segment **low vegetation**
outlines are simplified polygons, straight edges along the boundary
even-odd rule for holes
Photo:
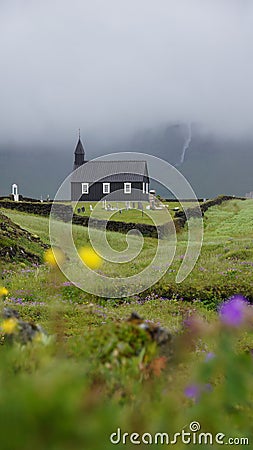
[[[115,447],[109,438],[113,432],[115,441],[121,432],[119,448],[136,448],[130,433],[139,433],[139,448],[146,448],[149,444],[155,448],[167,447],[166,439],[176,448],[183,449],[186,445],[181,430],[191,433],[189,448],[203,448],[203,443],[199,439],[209,439],[206,448],[218,448],[216,433],[224,433],[224,444],[233,442],[240,449],[247,441],[252,444],[253,357],[253,322],[251,302],[253,298],[252,272],[253,268],[253,214],[252,201],[232,200],[208,209],[204,219],[205,233],[202,251],[198,262],[189,277],[178,286],[175,282],[175,275],[181,263],[187,244],[187,229],[179,234],[176,256],[166,275],[152,289],[132,298],[114,299],[99,298],[81,291],[65,278],[56,268],[42,263],[42,257],[49,243],[48,230],[48,219],[8,210],[2,211],[1,221],[0,248],[17,246],[38,257],[35,262],[18,254],[2,254],[0,295],[3,308],[14,309],[19,315],[18,321],[39,324],[49,339],[34,339],[25,344],[19,343],[18,322],[8,322],[8,310],[3,313],[1,324],[2,336],[0,377],[2,388],[0,398],[1,419],[0,424],[2,448],[9,450],[33,448],[54,450],[63,449],[111,449]],[[156,249],[156,239],[145,238],[143,252],[135,267],[122,266],[120,274],[128,275],[149,262]],[[88,244],[87,229],[74,225],[74,237],[77,247]],[[125,236],[118,233],[107,233],[112,246],[119,250],[125,248]],[[168,330],[169,339],[159,345],[149,330],[157,327]],[[103,264],[103,271],[112,276],[119,273],[119,267]],[[176,444],[172,444],[174,433],[181,433]],[[166,433],[164,445],[157,433]],[[135,316],[128,320],[134,310],[141,317]],[[122,433],[128,433],[124,445]],[[210,434],[201,438],[201,432]]]

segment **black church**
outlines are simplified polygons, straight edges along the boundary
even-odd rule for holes
[[[117,160],[111,161],[101,160],[85,161],[85,152],[79,134],[79,137],[74,154],[74,163],[73,172],[71,176],[71,201],[99,201],[103,199],[111,201],[148,201],[149,197],[149,178],[147,165],[147,161],[135,160]]]

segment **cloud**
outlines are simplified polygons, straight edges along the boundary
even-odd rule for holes
[[[215,132],[234,136],[251,135],[253,128],[253,91],[252,87],[253,71],[252,47],[253,39],[253,3],[248,0],[75,0],[46,0],[42,2],[29,0],[2,0],[0,5],[1,69],[1,132],[0,143],[9,142],[27,144],[39,142],[49,146],[52,141],[65,142],[76,136],[76,129],[81,127],[83,132],[105,139],[109,136],[115,138],[132,133],[140,128],[177,121],[198,123]]]

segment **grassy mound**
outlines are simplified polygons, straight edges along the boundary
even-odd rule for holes
[[[43,252],[47,246],[46,244],[42,243],[39,237],[30,233],[26,230],[22,229],[19,225],[15,224],[12,220],[5,216],[4,214],[0,213],[0,253],[1,263],[8,262],[18,261],[22,262],[35,263],[40,263],[42,259]]]

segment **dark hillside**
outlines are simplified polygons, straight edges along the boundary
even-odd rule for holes
[[[39,263],[42,261],[42,257],[44,250],[47,246],[43,243],[41,241],[39,237],[30,233],[22,228],[7,217],[4,214],[0,213],[0,254],[1,264],[5,262],[17,261],[29,263]]]

